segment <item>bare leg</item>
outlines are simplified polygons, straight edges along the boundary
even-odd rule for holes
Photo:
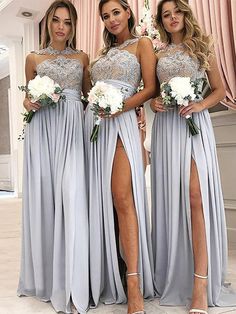
[[[190,188],[191,219],[192,221],[192,240],[193,244],[194,264],[194,272],[199,275],[203,276],[207,276],[208,266],[207,246],[206,239],[205,223],[203,211],[202,199],[199,180],[198,173],[195,161],[192,159],[191,165]],[[194,284],[192,296],[192,301],[191,308],[205,310],[207,310],[208,306],[207,299],[207,279],[198,278],[195,275],[194,280]]]
[[[118,139],[113,165],[112,176],[112,191],[114,204],[117,212],[121,242],[124,253],[128,273],[133,273],[138,272],[139,242],[138,223],[134,203],[132,190],[131,171],[129,161],[128,159],[122,143],[120,139]],[[127,278],[128,304],[128,313],[132,313],[138,311],[143,310],[143,298],[140,292],[139,281],[139,276],[131,276]]]

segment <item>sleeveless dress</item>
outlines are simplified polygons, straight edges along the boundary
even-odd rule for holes
[[[84,142],[83,138],[84,116],[83,105],[80,100],[83,72],[83,67],[78,59],[69,58],[71,54],[80,53],[68,48],[60,52],[49,47],[36,53],[43,55],[51,55],[54,59],[46,59],[37,66],[37,73],[41,76],[47,75],[61,86],[64,90],[65,100],[61,100],[55,108],[45,106],[36,112],[31,122],[27,125],[24,146],[23,202],[23,225],[21,270],[18,291],[18,295],[35,296],[44,301],[50,301],[57,312],[71,313],[71,299],[80,313],[85,313],[88,307],[89,297],[88,252],[88,222],[87,191],[85,179],[85,173]]]
[[[190,135],[185,119],[178,114],[178,109],[174,109],[164,113],[157,113],[154,120],[152,132],[151,161],[152,207],[152,215],[153,223],[152,234],[154,257],[155,279],[157,291],[160,296],[160,305],[186,305],[192,294],[194,266],[192,248],[191,214],[189,194],[189,190],[191,159],[195,161],[199,177],[206,231],[208,259],[208,306],[228,306],[236,304],[236,295],[224,286],[227,263],[227,238],[224,206],[221,187],[214,134],[208,110],[193,114],[193,118],[200,130],[200,134],[194,136]],[[200,69],[199,62],[188,55],[183,49],[182,45],[170,44],[164,51],[157,64],[157,75],[160,83],[167,81],[176,76],[187,76],[194,80],[205,76],[204,71]]]
[[[108,304],[115,303],[123,303],[127,302],[119,271],[118,257],[116,241],[111,183],[111,176],[114,156],[118,137],[121,139],[130,163],[132,180],[132,185],[134,201],[137,214],[139,233],[139,267],[141,288],[145,298],[153,297],[154,293],[153,282],[153,260],[151,244],[151,236],[149,227],[150,221],[148,213],[141,145],[141,144],[135,109],[123,113],[115,118],[103,119],[101,122],[97,142],[93,143],[90,142],[90,137],[94,123],[93,113],[89,104],[85,114],[85,140],[88,166],[89,182],[89,218],[90,240],[90,275],[92,296],[95,306],[100,301]],[[110,49],[106,56],[99,59],[93,66],[91,70],[92,82],[103,81],[125,91],[125,98],[132,96],[139,85],[141,77],[141,71],[139,63],[136,56],[122,49],[137,41],[138,38],[124,42],[121,46]]]

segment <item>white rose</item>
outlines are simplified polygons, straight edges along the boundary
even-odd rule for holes
[[[98,81],[89,93],[88,99],[90,103],[98,103],[99,107],[103,108],[104,109],[110,108],[111,113],[115,113],[116,112],[120,109],[122,108],[122,103],[123,97],[122,93],[118,89],[111,85],[103,82],[102,81]]]
[[[29,91],[29,93],[32,97],[34,99],[38,99],[44,94],[45,94],[50,97],[54,92],[55,89],[53,80],[46,76],[40,77],[38,74],[33,80],[29,81],[28,87]]]
[[[103,97],[99,99],[99,106],[104,109],[108,108],[107,107],[107,101],[105,97]]]
[[[189,102],[188,98],[187,100],[186,98],[183,102],[183,106],[186,106],[184,107],[188,106]]]
[[[183,97],[181,95],[177,95],[175,98],[177,102],[178,105],[182,105],[184,101]]]
[[[192,87],[190,77],[173,77],[169,82],[170,85],[172,90],[173,95],[175,94],[182,97],[183,98],[190,96],[192,97],[194,94],[194,88]]]
[[[60,98],[60,94],[55,94],[55,93],[50,97],[53,101],[53,102],[57,103],[58,102]]]
[[[97,97],[92,91],[92,89],[88,94],[88,101],[91,103],[96,103],[97,101]]]

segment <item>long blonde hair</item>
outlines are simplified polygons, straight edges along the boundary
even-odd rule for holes
[[[209,58],[213,53],[213,44],[212,37],[204,34],[199,25],[196,19],[193,14],[191,7],[183,0],[161,0],[157,7],[157,12],[156,19],[157,27],[160,33],[161,39],[164,43],[171,44],[171,37],[169,33],[165,29],[163,25],[162,18],[162,10],[164,3],[169,2],[175,2],[178,8],[184,15],[184,31],[183,44],[190,56],[194,57],[198,59],[200,63],[200,67],[204,69],[209,69],[210,65],[209,64]]]
[[[116,36],[115,36],[108,31],[105,26],[103,33],[103,38],[105,46],[100,52],[99,55],[102,56],[106,55],[110,48],[114,46],[116,42]],[[128,10],[129,8],[131,16],[128,21],[128,27],[131,35],[135,37],[136,36],[137,36],[135,25],[135,18],[133,13],[127,0],[117,0],[124,10]],[[103,19],[102,14],[102,9],[104,4],[109,2],[111,0],[100,0],[99,5],[99,12],[101,19]]]
[[[71,49],[76,49],[76,32],[77,14],[76,10],[73,4],[68,0],[55,0],[50,6],[45,14],[43,25],[41,41],[41,49],[48,47],[49,44],[50,46],[51,38],[51,26],[52,20],[56,10],[59,8],[64,8],[68,9],[71,21],[71,33],[67,43],[67,46],[73,48]]]

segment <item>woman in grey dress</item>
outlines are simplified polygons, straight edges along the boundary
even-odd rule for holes
[[[156,60],[150,39],[144,38],[139,39],[135,35],[133,14],[126,0],[102,0],[99,4],[99,11],[105,26],[104,33],[105,48],[98,59],[91,65],[91,77],[93,82],[102,81],[111,84],[124,92],[125,104],[122,112],[111,117],[105,118],[101,121],[97,142],[90,143],[90,137],[94,124],[94,118],[89,104],[85,116],[85,136],[89,176],[89,216],[90,238],[90,272],[92,297],[96,306],[99,301],[107,303],[126,303],[126,297],[119,270],[118,256],[119,246],[116,241],[113,205],[118,217],[121,253],[127,266],[127,281],[128,313],[143,313],[143,298],[140,292],[140,286],[145,298],[153,297],[154,293],[153,282],[153,269],[152,252],[150,238],[149,219],[146,195],[141,145],[135,108],[150,98],[155,92],[155,69]],[[144,89],[140,92],[135,94],[141,79],[141,72],[144,82]]]
[[[155,280],[162,305],[184,305],[192,298],[190,313],[207,313],[208,306],[222,306],[236,304],[236,297],[224,287],[227,259],[227,244],[225,216],[214,135],[209,113],[207,109],[215,105],[224,98],[225,94],[215,59],[211,47],[210,38],[204,35],[198,25],[188,4],[182,0],[161,0],[158,6],[157,19],[162,39],[168,46],[158,53],[157,75],[160,83],[167,82],[174,77],[190,77],[193,81],[203,78],[207,75],[211,88],[211,94],[204,99],[200,98],[198,102],[190,102],[188,106],[167,111],[159,97],[152,104],[152,108],[156,113],[152,133],[151,166],[152,183],[153,243],[155,275]],[[186,115],[191,115],[200,130],[199,134],[192,136],[187,128],[185,119]]]
[[[72,305],[81,313],[85,313],[88,307],[89,298],[88,259],[88,227],[86,187],[84,166],[83,115],[83,105],[80,100],[82,85],[85,93],[86,69],[88,62],[88,56],[81,51],[75,50],[76,26],[77,15],[74,7],[68,0],[59,0],[52,3],[45,16],[45,30],[43,31],[42,50],[28,54],[26,61],[26,76],[27,82],[34,78],[36,74],[42,76],[47,75],[62,87],[66,100],[61,100],[55,108],[49,107],[40,108],[39,104],[33,104],[27,96],[24,101],[24,106],[28,111],[36,110],[31,122],[27,125],[24,146],[23,214],[22,256],[18,295],[35,296],[41,300],[51,302],[55,310],[71,314]]]

